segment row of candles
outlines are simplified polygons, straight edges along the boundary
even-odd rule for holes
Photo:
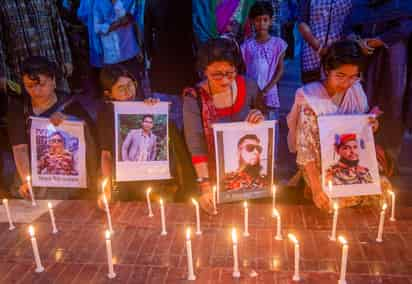
[[[111,237],[114,232],[112,224],[110,210],[105,193],[105,189],[107,181],[103,181],[102,186],[102,199],[106,214],[108,228],[105,232],[108,269],[108,278],[115,278],[116,274],[113,267],[112,254]],[[329,238],[332,242],[338,239],[342,246],[342,254],[339,284],[347,283],[345,282],[348,253],[348,244],[343,236],[336,237],[339,207],[337,202],[333,202],[333,213],[332,230]],[[196,280],[193,267],[193,263],[190,227],[186,231],[186,245],[188,272],[187,280]],[[279,241],[283,239],[281,225],[281,217],[279,212],[276,208],[276,186],[272,187],[272,216],[277,219],[276,234],[274,239]],[[299,269],[300,257],[299,246],[299,242],[294,234],[288,234],[288,238],[294,243],[294,268],[293,281],[300,281]],[[236,278],[240,277],[239,264],[237,231],[232,227],[233,259],[233,272],[232,276]],[[33,226],[29,226],[29,233],[31,240],[36,268],[35,272],[42,272],[44,269],[41,263],[38,247]],[[383,203],[379,219],[378,234],[376,240],[378,242],[382,242],[383,230],[387,204]],[[160,207],[161,229],[161,236],[167,235],[166,224],[165,206],[164,202],[161,198],[159,201]],[[243,201],[244,213],[244,228],[243,237],[250,237],[249,228],[249,209],[247,201]],[[195,207],[196,217],[196,228],[195,235],[202,235],[200,223],[200,211],[199,204],[196,200],[192,198],[192,202]],[[49,213],[52,226],[52,233],[55,234],[59,231],[56,226],[52,203],[48,202]],[[11,216],[7,198],[2,200],[5,207],[9,225],[9,231],[15,229]],[[151,204],[151,187],[146,192],[146,197],[148,212],[148,217],[154,217]],[[395,192],[389,191],[391,198],[391,215],[390,220],[395,222]],[[33,193],[31,189],[30,178],[27,178],[28,182],[33,206],[37,205]],[[214,210],[217,214],[216,200],[217,196],[215,186],[213,192],[213,202]]]

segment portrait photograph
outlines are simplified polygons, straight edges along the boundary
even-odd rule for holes
[[[238,123],[226,123],[214,125],[216,148],[216,163],[218,176],[219,202],[228,202],[246,199],[262,198],[270,195],[270,189],[273,182],[274,161],[275,121],[266,121],[257,125],[242,122]]]
[[[76,176],[79,174],[78,165],[78,159],[79,141],[77,137],[74,137],[64,131],[45,129],[36,129],[37,151],[37,170],[38,174],[55,175]]]
[[[167,115],[163,114],[118,114],[119,126],[119,148],[116,150],[122,155],[119,155],[119,161],[133,161],[137,162],[148,161],[163,161],[167,160]]]
[[[372,195],[380,193],[380,187],[378,167],[375,151],[374,137],[368,121],[368,115],[354,115],[352,116],[330,116],[320,117],[319,122],[322,163],[322,178],[323,188],[326,193],[332,197],[342,197],[364,195]],[[331,189],[328,185],[331,184]]]
[[[114,102],[115,111],[116,157],[116,180],[121,181],[147,180],[156,179],[165,179],[170,178],[168,144],[168,103],[159,103],[155,105],[148,105],[141,102]]]
[[[37,186],[43,184],[53,187],[80,187],[86,179],[85,152],[84,130],[82,122],[77,122],[65,121],[57,127],[53,126],[48,119],[36,118],[32,118],[31,134],[32,166],[33,185]]]

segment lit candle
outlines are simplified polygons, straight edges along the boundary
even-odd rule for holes
[[[37,205],[35,199],[33,189],[32,190],[31,177],[29,176],[27,176],[26,179],[27,182],[30,195],[32,204],[32,206],[36,206]]]
[[[116,273],[114,271],[112,255],[111,235],[111,234],[109,230],[106,230],[105,232],[106,244],[107,257],[108,267],[108,273],[107,275],[109,279],[112,279],[116,277]]]
[[[102,183],[102,193],[105,193],[105,188],[107,184],[108,180],[107,178],[103,180]]]
[[[55,234],[59,231],[58,230],[56,226],[54,213],[53,211],[53,207],[51,202],[48,202],[49,213],[50,215],[52,226],[52,233]]]
[[[277,219],[277,230],[275,238],[277,240],[283,240],[283,238],[281,232],[281,219],[280,214],[276,208],[274,208],[273,211],[273,217],[274,215]]]
[[[201,235],[202,233],[200,227],[200,213],[199,206],[198,202],[194,199],[192,197],[192,203],[194,204],[196,212],[196,233],[197,235]]]
[[[382,207],[382,209],[380,214],[380,218],[378,231],[378,235],[376,239],[377,242],[382,242],[383,228],[384,224],[385,214],[387,206],[387,205],[385,202]]]
[[[214,215],[218,214],[217,209],[217,191],[216,186],[213,186],[213,206],[214,210],[213,213]]]
[[[164,206],[163,201],[164,200],[160,199],[160,205],[161,221],[161,226],[162,228],[161,235],[167,235],[166,227],[165,214]]]
[[[347,268],[348,252],[348,246],[347,242],[344,237],[340,236],[339,235],[339,240],[342,245],[342,249],[341,266],[340,275],[339,279],[338,284],[346,284],[346,272]]]
[[[234,258],[233,267],[233,271],[232,276],[235,278],[239,278],[240,276],[239,265],[238,252],[238,248],[237,233],[235,228],[232,228],[232,233],[233,251],[233,260]]]
[[[333,217],[333,221],[332,230],[330,237],[328,238],[332,241],[336,241],[336,232],[338,216],[338,205],[335,201],[333,204],[334,212]]]
[[[332,198],[332,181],[330,180],[328,180],[328,184],[329,198]]]
[[[273,185],[272,188],[272,209],[276,208],[276,192],[277,190],[276,185]]]
[[[33,251],[36,267],[35,272],[39,273],[44,271],[44,267],[42,265],[40,258],[39,251],[36,238],[35,237],[34,227],[31,224],[28,229],[31,240]]]
[[[395,216],[395,192],[391,190],[390,189],[389,193],[391,196],[391,214],[390,221],[396,221]]]
[[[5,206],[5,208],[9,224],[9,230],[11,231],[15,229],[15,227],[12,221],[12,220],[8,204],[8,200],[7,199],[3,199],[2,201],[4,206]]]
[[[109,207],[107,199],[105,193],[103,193],[102,196],[103,201],[105,208],[107,219],[108,228],[112,235],[114,233],[112,225],[111,216]]]
[[[146,196],[148,211],[148,217],[152,217],[154,216],[152,210],[150,196],[152,189],[149,187],[146,192]]]
[[[289,239],[294,243],[294,270],[293,281],[300,281],[299,268],[300,256],[299,247],[299,243],[296,237],[292,234],[288,234]]]
[[[186,245],[187,255],[188,273],[188,280],[192,281],[197,279],[194,273],[193,263],[192,250],[190,235],[191,234],[190,229],[191,228],[187,228],[186,233]]]
[[[248,229],[248,206],[247,201],[244,201],[243,205],[244,207],[244,231],[243,236],[245,237],[249,237],[250,235]]]

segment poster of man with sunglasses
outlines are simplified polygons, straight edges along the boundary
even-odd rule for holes
[[[31,155],[31,165],[32,185],[37,187],[78,188],[87,188],[87,183],[85,134],[83,122],[65,120],[58,126],[54,126],[48,119],[44,118],[31,117],[30,141]]]
[[[48,136],[47,143],[47,148],[41,154],[38,150],[39,157],[39,161],[37,166],[39,174],[58,175],[78,175],[78,172],[75,167],[75,161],[72,153],[78,150],[78,139],[75,137],[71,137],[66,133],[62,131],[54,131]],[[42,146],[40,143],[36,146],[40,147]],[[65,135],[67,138],[68,142],[66,142]],[[70,149],[66,147],[70,145]]]
[[[228,202],[247,199],[262,198],[270,195],[270,188],[273,181],[274,157],[273,158],[274,149],[275,121],[266,121],[256,125],[251,125],[245,122],[227,123],[214,125],[215,132],[216,146],[217,175],[219,195],[219,202]]]

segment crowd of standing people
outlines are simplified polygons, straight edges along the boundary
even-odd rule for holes
[[[63,0],[0,0],[0,87],[2,136],[8,139],[16,170],[11,182],[0,183],[1,190],[16,197],[28,198],[28,185],[25,178],[30,172],[30,144],[29,140],[30,116],[49,118],[55,126],[74,117],[85,122],[87,165],[89,188],[96,188],[97,181],[103,178],[113,179],[114,165],[114,118],[113,101],[144,101],[147,105],[167,101],[172,102],[170,129],[170,146],[172,181],[158,182],[158,187],[172,196],[179,195],[189,188],[199,188],[200,204],[205,211],[212,214],[212,186],[215,181],[214,142],[212,124],[218,122],[246,121],[253,123],[280,118],[280,94],[278,85],[285,68],[285,60],[294,58],[296,51],[300,51],[302,87],[296,91],[294,104],[287,117],[288,145],[291,152],[296,153],[297,177],[302,177],[305,195],[318,207],[328,209],[329,202],[320,185],[320,145],[317,118],[324,115],[372,113],[371,125],[376,133],[377,151],[383,191],[390,188],[388,177],[394,173],[405,131],[412,128],[412,5],[406,0],[212,0],[201,1],[180,0],[178,5],[170,0]],[[149,182],[113,183],[108,186],[121,194],[117,198],[127,200],[143,197],[136,188],[146,186]],[[373,204],[373,198],[348,198],[342,206]],[[346,161],[341,164],[357,175],[358,164]],[[301,49],[295,47],[297,29],[303,41]],[[61,155],[61,166],[71,158]],[[85,97],[92,101],[93,108],[83,102]],[[146,122],[148,130],[154,118],[148,117]],[[59,136],[55,135],[54,141],[58,144]],[[146,139],[154,139],[149,132]]]

